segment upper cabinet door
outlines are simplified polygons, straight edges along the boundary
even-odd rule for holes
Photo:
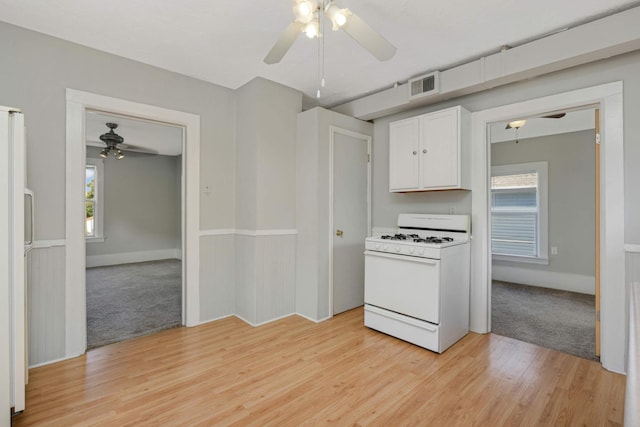
[[[421,166],[421,188],[425,189],[453,187],[458,186],[458,149],[459,144],[458,109],[449,109],[443,111],[426,115],[422,117],[421,135],[422,147],[420,154]]]
[[[389,183],[390,191],[409,191],[419,189],[419,157],[420,121],[417,117],[390,123],[390,138],[389,143],[390,149],[389,156],[390,160],[389,177]]]
[[[390,175],[389,186],[391,192],[427,191],[435,190],[470,189],[470,113],[460,106],[450,108],[395,122],[390,123],[390,145],[389,167]]]

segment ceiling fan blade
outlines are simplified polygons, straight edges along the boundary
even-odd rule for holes
[[[558,114],[553,114],[545,116],[542,116],[542,118],[550,118],[557,119],[562,118],[567,114],[565,113],[556,113]]]
[[[284,56],[293,44],[302,31],[303,24],[297,21],[294,21],[286,28],[270,51],[265,57],[263,61],[267,64],[272,64],[279,63]]]
[[[394,56],[397,49],[355,14],[351,14],[341,28],[363,47],[372,53],[378,60],[383,61],[389,60]]]

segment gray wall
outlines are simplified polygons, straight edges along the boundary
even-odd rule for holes
[[[205,195],[201,192],[200,218],[201,228],[232,228],[234,223],[234,170],[235,92],[229,89],[44,35],[0,22],[0,50],[3,60],[2,78],[0,84],[1,104],[23,108],[28,132],[28,184],[38,196],[38,210],[36,214],[36,240],[64,239],[65,231],[65,89],[70,88],[196,114],[201,116],[201,183],[211,185],[211,194]]]
[[[492,166],[540,161],[548,161],[548,215],[549,247],[554,246],[558,247],[558,255],[553,255],[549,249],[549,265],[498,262],[502,264],[535,270],[542,270],[591,276],[595,275],[594,261],[595,257],[595,130],[582,131],[520,140],[518,144],[511,142],[496,143],[491,146]]]
[[[234,228],[235,148],[235,91],[174,73],[0,22],[0,49],[2,60],[2,78],[0,82],[1,104],[22,108],[25,114],[27,130],[28,184],[37,196],[36,241],[56,246],[38,248],[37,286],[30,290],[30,302],[56,300],[60,305],[45,305],[31,311],[29,320],[32,325],[47,325],[46,329],[30,329],[30,342],[35,348],[47,351],[30,351],[30,366],[65,357],[65,274],[58,274],[60,265],[64,265],[64,241],[65,237],[66,89],[70,88],[200,115],[200,229],[230,229]],[[211,295],[210,289],[226,289],[227,284],[218,284],[226,275],[200,277],[201,295]],[[217,252],[201,253],[201,264],[209,261]],[[204,184],[210,186],[211,194],[203,194]]]
[[[623,55],[547,75],[537,78],[446,101],[441,103],[389,116],[375,120],[373,173],[374,177],[373,200],[373,226],[378,227],[394,227],[397,219],[397,214],[407,210],[440,213],[452,208],[458,213],[470,213],[471,196],[470,192],[450,191],[428,194],[421,193],[395,194],[388,193],[388,126],[390,121],[396,120],[460,104],[472,112],[526,100],[621,80],[624,82],[624,143],[625,165],[625,242],[630,243],[640,243],[640,198],[636,194],[640,184],[640,168],[636,167],[640,160],[640,121],[636,119],[640,113],[640,51]]]
[[[238,89],[236,151],[237,155],[236,184],[236,228],[243,234],[235,237],[235,313],[251,324],[259,324],[295,312],[295,233],[291,231],[295,228],[295,187],[296,129],[297,116],[302,107],[302,93],[262,78],[257,78]],[[289,235],[272,235],[275,233],[285,233]],[[259,231],[267,235],[256,235]]]
[[[302,93],[265,79],[257,78],[238,89],[236,137],[237,168],[236,173],[237,184],[236,189],[236,229],[295,229],[295,163],[296,125],[297,115],[302,109]]]
[[[144,155],[129,153],[124,159],[118,160],[111,156],[104,160],[104,230],[105,242],[87,243],[86,248],[87,256],[171,249],[179,249],[181,218],[181,197],[179,165],[183,156]],[[94,147],[88,147],[88,157],[98,158],[99,149]]]

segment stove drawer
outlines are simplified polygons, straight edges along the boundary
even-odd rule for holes
[[[440,324],[440,260],[398,255],[372,251],[365,251],[365,303],[436,324]]]
[[[438,353],[445,350],[441,348],[440,341],[440,327],[436,325],[406,316],[380,309],[376,307],[365,305],[364,310],[364,324],[368,327],[419,346]]]

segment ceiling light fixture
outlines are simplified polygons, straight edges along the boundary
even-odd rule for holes
[[[505,128],[506,129],[515,129],[516,136],[515,141],[516,145],[517,144],[519,143],[518,136],[518,129],[525,125],[527,121],[526,119],[519,119],[521,120],[517,120],[509,122]]]
[[[336,31],[345,25],[348,19],[352,14],[347,8],[340,8],[332,2],[329,2],[325,8],[325,14],[328,16],[332,23],[332,30]]]
[[[125,157],[124,153],[117,147],[124,142],[124,138],[119,135],[115,133],[114,129],[118,128],[118,124],[114,123],[106,123],[106,126],[111,130],[104,134],[100,135],[99,139],[107,145],[100,153],[101,158],[107,158],[109,153],[113,152],[114,157],[119,160]]]
[[[506,127],[505,129],[512,129],[510,128],[518,129],[526,124],[527,120],[525,119],[520,119],[522,120],[517,120],[509,122]]]
[[[293,9],[296,20],[304,24],[309,23],[313,19],[316,12],[318,8],[317,0],[294,0],[294,4]]]

